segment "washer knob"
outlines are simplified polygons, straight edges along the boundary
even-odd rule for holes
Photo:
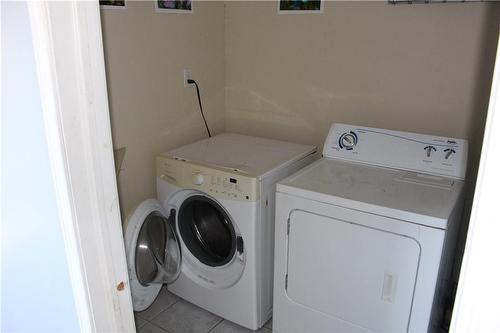
[[[347,150],[352,150],[354,146],[356,146],[358,140],[357,136],[354,132],[350,131],[352,132],[347,132],[342,134],[339,140],[339,145],[341,148],[345,148]]]
[[[204,178],[203,174],[199,173],[192,175],[192,180],[193,184],[198,185],[202,185],[204,182]]]

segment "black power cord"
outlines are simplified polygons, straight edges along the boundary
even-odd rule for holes
[[[205,126],[209,137],[211,137],[211,134],[204,115],[203,111],[202,106],[199,89],[198,85],[195,80],[189,79],[188,78],[187,83],[192,84],[194,84],[196,87],[200,110]]]

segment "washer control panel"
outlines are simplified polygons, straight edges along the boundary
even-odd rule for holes
[[[242,174],[236,171],[231,172],[226,169],[196,164],[189,161],[178,159],[168,156],[161,155],[157,157],[157,177],[161,180],[165,181],[182,188],[199,190],[217,198],[245,201],[257,201],[259,198],[258,183],[257,178]]]
[[[466,140],[382,129],[342,124],[333,124],[324,145],[323,156],[329,158],[337,158],[375,165],[452,177],[464,180],[467,164],[468,144]]]

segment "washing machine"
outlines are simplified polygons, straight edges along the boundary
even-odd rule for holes
[[[167,284],[169,291],[188,301],[224,318],[251,329],[258,329],[270,318],[272,311],[274,217],[275,183],[315,160],[316,147],[229,133],[225,133],[172,150],[157,157],[157,198],[147,200],[140,204],[126,221],[125,232],[125,242],[134,311],[142,311],[152,304],[163,284]]]
[[[459,229],[467,155],[467,142],[464,140],[343,124],[336,124],[331,127],[323,149],[323,158],[277,184],[276,205],[274,300],[273,330],[278,332],[424,332],[436,330],[443,313],[445,300],[449,294],[457,233]]]

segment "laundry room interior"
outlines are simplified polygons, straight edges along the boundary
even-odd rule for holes
[[[297,146],[282,146],[289,150],[315,146],[318,152],[286,177],[320,158],[333,124],[351,124],[355,127],[412,133],[467,141],[462,167],[466,167],[463,188],[458,235],[452,257],[454,275],[458,275],[473,200],[497,50],[500,4],[492,2],[440,2],[320,1],[321,9],[310,13],[285,13],[279,11],[279,1],[194,1],[186,13],[159,10],[154,1],[125,1],[123,6],[101,6],[101,22],[109,106],[121,216],[124,222],[144,200],[161,196],[158,192],[160,154],[207,139],[207,129],[216,139],[219,134],[228,133],[286,142]],[[287,332],[286,323],[274,327],[271,313],[255,326],[234,324],[238,321],[193,305],[168,291],[168,282],[152,305],[134,315],[138,332],[245,332],[249,329],[265,332]],[[404,327],[406,331],[419,331],[407,317],[401,326],[369,326],[369,320],[353,321],[349,330],[363,332]],[[318,326],[311,324],[311,331],[325,332],[331,323],[326,319],[317,319],[311,314],[306,320],[317,320]],[[440,314],[447,323],[439,330],[448,331],[453,302],[447,299],[448,307]],[[184,84],[186,69],[199,88],[200,99],[194,83]],[[246,174],[233,167],[240,178],[229,181],[240,185]],[[230,160],[232,155],[244,155],[245,151],[224,151]],[[239,245],[235,239],[232,253],[238,261]],[[246,300],[241,299],[232,304],[228,297],[227,306],[237,307]],[[274,193],[270,193],[273,204],[267,208],[274,218]],[[454,296],[456,281],[446,285]],[[273,270],[271,257],[262,268]],[[272,303],[272,287],[265,291]],[[174,154],[181,162],[191,160]],[[204,301],[210,302],[208,294],[203,294]]]

